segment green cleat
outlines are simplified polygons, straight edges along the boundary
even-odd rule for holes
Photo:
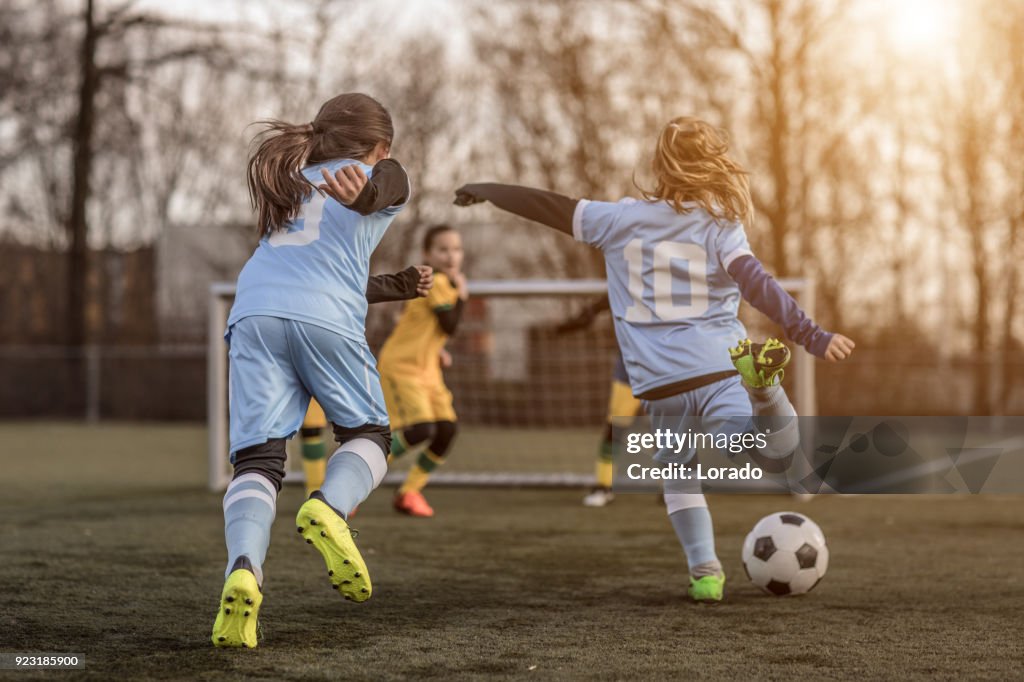
[[[737,347],[729,349],[731,359],[746,385],[752,388],[760,388],[777,385],[781,382],[784,376],[784,369],[789,363],[791,359],[791,353],[785,345],[775,338],[768,338],[763,344],[752,343],[749,339],[741,340]]]
[[[704,576],[700,578],[696,578],[690,577],[690,585],[688,589],[688,594],[694,601],[704,603],[713,603],[721,601],[723,597],[725,578],[724,573],[716,576]]]

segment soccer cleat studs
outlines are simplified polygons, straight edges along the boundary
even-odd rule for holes
[[[314,496],[304,503],[297,516],[296,525],[307,544],[313,545],[324,558],[332,590],[338,591],[347,601],[362,602],[369,598],[372,592],[367,570],[357,548],[353,543],[356,533],[347,523],[343,515],[331,508],[321,499]]]
[[[255,648],[258,644],[259,634],[258,611],[262,601],[260,589],[251,568],[239,568],[231,572],[227,578],[221,596],[219,610],[213,626],[212,639],[213,644],[218,647],[232,647]],[[242,601],[248,606],[240,612],[233,608],[233,604]]]
[[[779,384],[784,376],[784,368],[789,364],[791,357],[789,349],[777,339],[769,338],[762,344],[753,343],[748,339],[740,341],[737,347],[729,349],[731,360],[747,386],[753,388],[761,388]]]

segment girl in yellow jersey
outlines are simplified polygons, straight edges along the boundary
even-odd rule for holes
[[[456,417],[452,402],[452,394],[444,384],[441,365],[445,342],[457,329],[464,303],[470,297],[465,278],[461,271],[463,256],[461,237],[452,227],[443,224],[432,227],[426,232],[423,244],[424,262],[435,269],[434,285],[427,296],[407,302],[398,323],[381,350],[378,366],[392,429],[392,458],[409,453],[418,455],[417,460],[395,497],[394,506],[397,511],[419,517],[430,517],[435,513],[422,494],[432,471],[443,462],[456,434]]]

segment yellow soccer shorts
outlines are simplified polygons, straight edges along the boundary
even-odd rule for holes
[[[625,428],[633,424],[634,418],[641,412],[641,401],[633,396],[631,389],[628,383],[612,380],[609,397],[607,422],[613,426]]]
[[[457,418],[453,406],[453,395],[439,378],[410,375],[392,376],[381,374],[381,381],[392,430],[397,431],[416,424],[441,421],[455,422]]]
[[[323,409],[315,399],[311,400],[302,424],[302,428],[307,429],[322,429],[327,427],[327,420]]]

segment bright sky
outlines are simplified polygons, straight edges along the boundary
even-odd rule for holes
[[[444,37],[448,48],[456,51],[468,49],[470,38],[464,23],[465,5],[456,0],[335,0],[328,5],[330,16],[334,17],[334,29],[350,24],[361,25],[368,22],[374,24],[386,20],[388,28],[388,36],[360,35],[360,39],[371,41],[378,39],[397,41],[424,30]],[[286,26],[290,36],[298,38],[316,29],[311,22],[317,11],[317,2],[286,1],[221,0],[216,2],[202,0],[138,0],[137,8],[186,19],[217,24],[229,34],[234,30],[249,34],[252,27],[262,30]]]
[[[948,46],[955,40],[957,29],[957,6],[952,0],[902,0],[887,3],[885,8],[890,17],[890,22],[887,27],[889,36],[895,48],[914,53],[927,50],[940,50]]]
[[[316,5],[311,3],[240,0],[222,0],[216,3],[205,0],[139,0],[136,7],[202,21],[251,23],[271,25],[292,16],[297,21],[303,21],[314,12]],[[355,9],[355,13],[372,12],[376,15],[387,16],[399,31],[417,27],[442,25],[454,28],[458,28],[460,11],[454,0],[374,0],[370,2],[336,3],[335,13],[343,13],[350,7]]]
[[[860,0],[859,8],[877,25],[894,51],[910,58],[927,60],[938,59],[956,38],[958,27],[958,7],[960,2],[974,0]],[[315,11],[316,3],[239,0],[222,0],[216,3],[205,0],[139,0],[137,7],[212,23],[271,26],[294,20],[297,34]],[[350,11],[355,16],[366,13],[388,18],[394,35],[425,29],[443,33],[456,44],[465,38],[464,21],[466,5],[458,0],[381,0],[363,1],[334,2],[333,11],[336,16],[345,17]],[[718,0],[727,6],[738,0]]]

